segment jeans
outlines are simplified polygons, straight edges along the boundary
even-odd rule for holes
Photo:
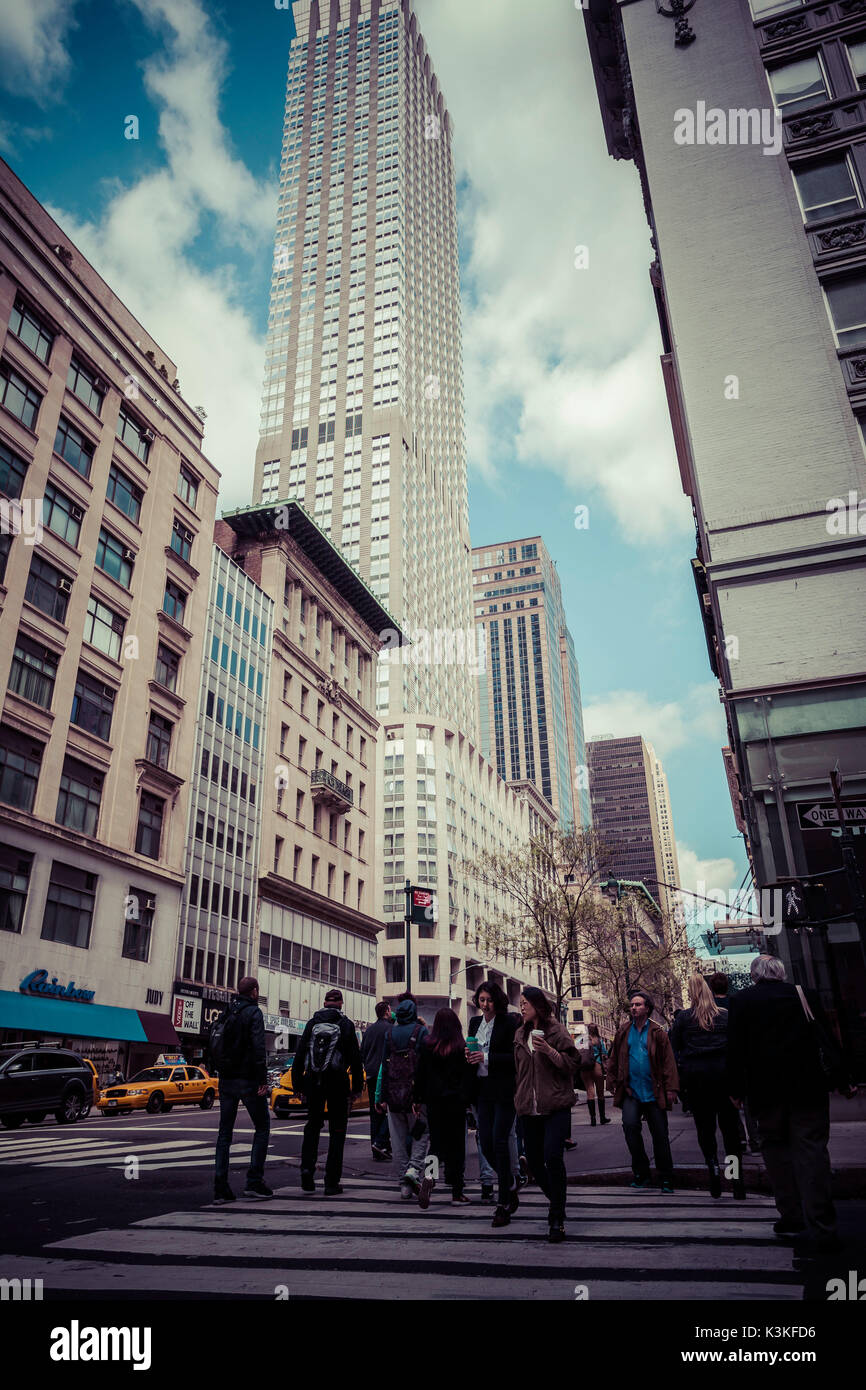
[[[718,1165],[717,1126],[721,1130],[726,1157],[740,1157],[742,1150],[738,1112],[728,1096],[724,1071],[722,1067],[690,1066],[684,1063],[680,1071],[681,1081],[689,1102],[697,1133],[698,1142],[707,1165]]]
[[[316,1166],[320,1134],[325,1120],[325,1105],[327,1104],[329,1139],[324,1178],[326,1188],[336,1187],[340,1183],[349,1110],[349,1093],[346,1087],[313,1088],[307,1093],[308,1117],[304,1128],[301,1155],[301,1171],[313,1174]]]
[[[411,1178],[419,1183],[423,1175],[424,1161],[429,1150],[430,1140],[426,1106],[421,1105],[420,1119],[424,1126],[424,1132],[421,1137],[416,1139],[411,1136],[411,1131],[419,1121],[413,1112],[396,1112],[389,1109],[387,1114],[392,1145],[394,1172],[398,1185],[403,1186]]]
[[[376,1076],[367,1078],[368,1093],[370,1098],[370,1131],[371,1145],[387,1148],[390,1142],[388,1116],[377,1111],[375,1100]]]
[[[650,1176],[650,1166],[642,1138],[642,1119],[646,1119],[652,1138],[654,1158],[657,1171],[662,1180],[673,1181],[673,1164],[668,1135],[667,1113],[655,1101],[643,1102],[634,1097],[625,1096],[622,1105],[623,1129],[631,1157],[634,1179],[645,1182]]]
[[[487,1161],[482,1151],[477,1107],[471,1106],[472,1112],[475,1118],[476,1126],[475,1136],[479,1165],[479,1174],[481,1185],[485,1187],[494,1187],[497,1181],[495,1171]],[[515,1123],[509,1135],[509,1154],[511,1166],[512,1177],[516,1182],[519,1172],[519,1118],[515,1118]]]
[[[567,1182],[564,1158],[564,1146],[569,1134],[572,1108],[569,1106],[541,1116],[521,1116],[527,1162],[536,1182],[550,1203],[549,1218],[550,1225],[561,1225],[565,1218]]]
[[[427,1107],[430,1129],[430,1142],[429,1153],[437,1158],[444,1169],[444,1181],[453,1188],[452,1195],[456,1197],[462,1194],[464,1189],[466,1124],[465,1119],[465,1101],[461,1098],[446,1097],[428,1101]]]
[[[270,1123],[267,1096],[259,1096],[255,1085],[244,1079],[220,1078],[219,1087],[220,1121],[215,1153],[215,1183],[219,1185],[228,1184],[229,1154],[239,1105],[242,1101],[255,1128],[247,1177],[247,1183],[262,1181],[269,1140]]]
[[[483,1089],[476,1102],[478,1133],[482,1152],[489,1166],[495,1169],[498,1177],[498,1202],[500,1206],[507,1206],[515,1183],[510,1150],[510,1137],[514,1127],[516,1115],[513,1101],[497,1101],[484,1095]]]
[[[836,1232],[836,1216],[831,1194],[831,1169],[828,1151],[829,1131],[829,1095],[817,1100],[752,1106],[753,1113],[760,1127],[761,1149],[779,1215],[783,1220],[795,1222],[805,1221],[812,1235],[819,1237],[833,1236]]]

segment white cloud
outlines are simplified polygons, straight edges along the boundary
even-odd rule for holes
[[[456,128],[457,175],[469,184],[462,212],[463,241],[469,248],[464,329],[467,430],[470,464],[493,481],[501,468],[503,413],[517,421],[514,450],[517,467],[553,469],[565,480],[571,505],[599,500],[612,511],[629,541],[653,541],[690,528],[690,507],[682,495],[658,360],[661,347],[647,270],[652,254],[636,171],[608,157],[580,10],[565,6],[546,6],[542,19],[531,6],[500,0],[418,0],[419,19]],[[575,269],[575,247],[588,248],[589,268]]]
[[[587,698],[583,706],[584,728],[587,739],[615,736],[619,737],[641,735],[651,744],[662,761],[670,754],[696,741],[709,740],[722,747],[727,739],[724,717],[718,697],[718,688],[714,681],[692,685],[680,700],[654,701],[643,691],[621,690]]]
[[[217,111],[226,62],[225,43],[214,34],[204,9],[194,0],[133,0],[166,44],[164,49],[143,62],[145,87],[159,111],[159,136],[165,152],[165,167],[113,192],[98,222],[80,222],[62,209],[52,208],[52,214],[110,285],[177,364],[183,397],[208,412],[204,450],[223,475],[220,500],[223,508],[250,501],[264,346],[242,305],[243,284],[228,258],[220,270],[206,271],[196,264],[194,244],[205,229],[239,252],[245,275],[256,249],[263,255],[272,235],[276,212],[276,188],[257,182],[233,152]]]
[[[703,859],[683,841],[677,840],[677,850],[681,887],[693,893],[708,897],[718,893],[734,893],[739,887],[743,874],[731,857]]]
[[[69,70],[69,57],[65,46],[68,32],[74,23],[75,0],[6,0],[0,7],[0,81],[10,92],[27,96],[44,106],[57,99]]]

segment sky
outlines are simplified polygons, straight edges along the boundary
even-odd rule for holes
[[[690,564],[695,548],[691,506],[681,489],[659,363],[661,344],[648,272],[653,253],[635,167],[608,156],[580,9],[570,0],[416,0],[416,12],[455,127],[471,533],[474,546],[541,534],[556,561],[579,665],[587,737],[640,733],[654,744],[668,776],[683,887],[709,894],[735,891],[747,870],[742,840],[735,828],[720,749],[726,740],[723,712],[708,660]],[[185,399],[208,412],[204,450],[223,474],[219,505],[226,510],[251,502],[278,180],[285,78],[294,21],[285,0],[0,0],[0,153],[174,361]]]

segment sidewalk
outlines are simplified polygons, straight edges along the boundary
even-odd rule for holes
[[[628,1151],[622,1131],[621,1112],[613,1108],[609,1097],[606,1112],[612,1123],[604,1126],[591,1127],[585,1099],[574,1107],[572,1136],[578,1147],[565,1155],[570,1185],[627,1185],[632,1177]],[[830,1156],[833,1172],[833,1192],[836,1199],[862,1197],[866,1191],[866,1095],[862,1091],[850,1102],[838,1095],[831,1096]],[[669,1130],[674,1161],[676,1187],[706,1187],[707,1172],[698,1144],[693,1119],[684,1116],[678,1104],[669,1116]],[[770,1192],[770,1187],[761,1156],[746,1153],[742,1161],[747,1191]],[[652,1157],[651,1142],[644,1126],[647,1154]]]

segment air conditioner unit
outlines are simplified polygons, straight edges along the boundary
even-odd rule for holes
[[[155,436],[153,431],[148,428],[144,428],[141,432],[142,438],[149,442],[153,442]]]
[[[116,690],[112,687],[105,685],[104,684],[102,692],[105,697],[109,698],[113,698],[116,694]]]
[[[129,548],[123,548],[123,559],[132,562],[134,562],[136,558],[136,552]]]
[[[59,585],[59,590],[62,592],[67,593],[71,592],[72,586],[72,581],[67,578],[61,578]]]
[[[76,506],[72,506],[70,512],[72,519],[78,521],[82,520],[84,513],[84,509]]]
[[[98,374],[94,379],[94,387],[99,391],[104,392],[108,389],[107,384]]]

